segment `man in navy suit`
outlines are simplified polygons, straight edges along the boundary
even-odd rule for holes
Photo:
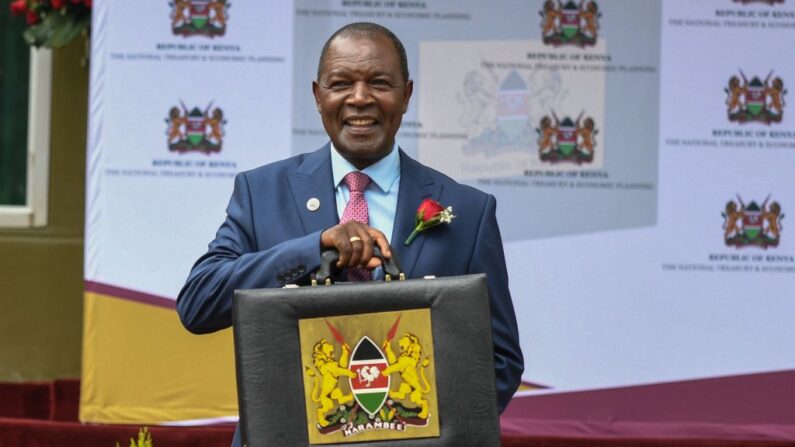
[[[412,93],[413,83],[409,78],[404,46],[390,30],[372,23],[357,23],[343,27],[330,37],[323,49],[313,90],[317,107],[331,142],[318,150],[238,174],[226,218],[206,253],[196,262],[177,300],[177,309],[184,326],[194,333],[208,333],[229,327],[232,322],[231,309],[234,289],[268,288],[309,281],[309,274],[319,266],[321,250],[333,248],[340,252],[339,267],[349,271],[375,270],[381,262],[373,256],[373,246],[378,246],[387,257],[391,256],[389,240],[408,278],[420,278],[426,275],[447,276],[486,272],[492,323],[498,409],[502,412],[520,383],[523,364],[515,316],[509,290],[502,243],[495,215],[495,197],[458,183],[410,158],[396,145],[395,138]],[[454,209],[455,220],[422,232],[410,245],[403,244],[414,228],[416,208],[428,197]],[[353,199],[354,188],[344,180],[350,172],[360,172],[369,176],[363,195],[370,213],[368,223],[343,219],[343,211]]]

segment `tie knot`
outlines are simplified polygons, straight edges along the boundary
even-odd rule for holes
[[[359,171],[352,171],[347,174],[343,179],[350,192],[363,192],[371,181],[370,177],[366,174]]]

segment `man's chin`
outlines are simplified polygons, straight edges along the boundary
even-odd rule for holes
[[[379,141],[373,141],[371,142],[358,142],[345,144],[335,145],[339,153],[347,160],[358,167],[363,164],[368,166],[380,160],[390,153],[391,148],[385,148],[383,143]]]

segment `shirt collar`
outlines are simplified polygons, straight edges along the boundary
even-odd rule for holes
[[[383,192],[389,192],[400,175],[400,160],[397,142],[395,142],[393,147],[389,154],[377,162],[361,171],[369,176],[372,182],[376,184]],[[331,159],[333,179],[335,188],[339,186],[345,176],[350,172],[358,169],[342,156],[331,142]]]

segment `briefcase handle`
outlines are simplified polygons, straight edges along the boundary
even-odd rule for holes
[[[321,263],[315,274],[312,284],[315,285],[319,283],[329,285],[331,282],[332,273],[336,270],[336,263],[340,257],[339,252],[335,249],[329,249],[321,252]],[[397,254],[394,250],[391,250],[392,254],[390,258],[386,259],[382,254],[378,246],[373,246],[373,255],[381,260],[384,271],[384,278],[387,282],[395,278],[402,280],[405,279]]]

